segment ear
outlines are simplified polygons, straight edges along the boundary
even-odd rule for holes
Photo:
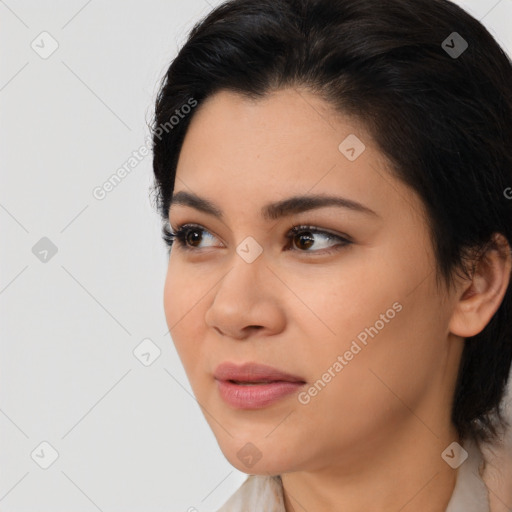
[[[465,279],[457,286],[457,299],[449,325],[450,332],[461,337],[471,337],[476,335],[484,329],[500,306],[510,282],[512,266],[512,252],[506,238],[499,233],[495,233],[487,249],[481,256],[476,263],[471,280]]]

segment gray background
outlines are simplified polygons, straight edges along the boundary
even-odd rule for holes
[[[0,0],[1,52],[0,78],[1,136],[0,229],[2,233],[0,279],[0,510],[4,512],[125,511],[138,512],[216,510],[238,487],[247,476],[233,468],[224,458],[193,396],[168,332],[162,302],[168,254],[160,238],[160,220],[151,205],[150,186],[152,182],[151,154],[142,159],[101,201],[92,194],[145,143],[158,82],[192,26],[221,0],[73,1]],[[459,2],[490,29],[504,48],[512,51],[512,0]],[[148,366],[133,354],[135,347],[149,338],[142,347]],[[59,455],[47,470],[40,467],[51,462],[52,451],[45,440]],[[56,52],[47,55],[57,43]]]

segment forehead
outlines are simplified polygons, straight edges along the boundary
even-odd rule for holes
[[[314,194],[336,194],[363,204],[374,210],[404,207],[399,203],[409,196],[406,206],[411,206],[411,192],[388,172],[389,162],[379,150],[360,122],[335,112],[320,98],[304,90],[284,89],[259,99],[251,99],[231,91],[221,91],[210,97],[195,111],[183,143],[177,167],[176,190],[185,190],[203,197],[215,197],[217,204],[227,204],[226,210],[254,207],[260,211],[263,204],[297,195]],[[344,151],[347,139],[359,154],[356,159],[349,159]]]

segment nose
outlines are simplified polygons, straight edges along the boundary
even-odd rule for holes
[[[250,264],[237,255],[233,265],[219,282],[215,290],[212,301],[205,315],[206,324],[222,335],[241,340],[246,338],[258,331],[262,335],[268,335],[277,333],[284,329],[285,321],[284,304],[280,297],[283,285],[267,267],[262,255]]]

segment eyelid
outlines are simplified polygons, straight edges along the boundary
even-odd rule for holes
[[[294,252],[298,252],[300,254],[308,254],[321,256],[325,255],[329,255],[340,250],[353,243],[352,239],[347,235],[333,232],[329,230],[312,225],[301,224],[297,225],[293,225],[287,232],[285,236],[292,244],[294,237],[303,232],[308,232],[314,235],[323,235],[328,239],[337,241],[338,243],[332,246],[326,248],[313,250],[312,251],[295,249]]]
[[[315,235],[323,235],[327,238],[337,240],[339,243],[331,247],[313,250],[307,250],[293,249],[293,252],[323,255],[337,251],[353,243],[352,238],[348,235],[335,232],[316,226],[304,224],[292,224],[286,231],[285,238],[293,244],[293,238],[302,232],[309,232]],[[186,250],[193,251],[200,251],[201,249],[189,245],[182,240],[189,232],[195,229],[199,231],[208,233],[217,239],[219,237],[200,224],[192,223],[181,223],[176,228],[170,227],[174,230],[171,232],[166,224],[163,229],[163,237],[169,247],[169,253],[175,240],[178,240],[180,246]]]
[[[340,238],[345,240],[345,241],[353,243],[354,241],[351,236],[345,233],[332,230],[311,224],[301,224],[293,223],[286,229],[286,233],[294,232],[299,231],[309,231],[315,233],[328,235],[334,238]]]
[[[173,227],[173,230],[176,236],[181,232],[185,232],[190,230],[196,229],[199,231],[205,232],[210,234],[211,235],[215,238],[219,238],[218,236],[208,229],[203,226],[199,224],[186,222],[187,223],[179,224],[178,225],[175,231]]]

